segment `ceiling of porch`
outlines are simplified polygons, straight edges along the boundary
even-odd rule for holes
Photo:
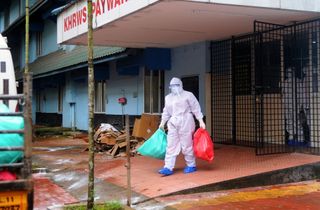
[[[218,40],[228,38],[232,36],[253,32],[253,23],[255,20],[272,23],[281,24],[288,24],[293,22],[316,18],[320,16],[320,13],[273,9],[252,7],[236,6],[202,3],[183,1],[161,1],[157,3],[96,29],[94,33],[94,45],[130,47],[136,48],[155,47],[169,48],[206,40]],[[86,44],[87,38],[86,33],[65,42],[67,44]]]

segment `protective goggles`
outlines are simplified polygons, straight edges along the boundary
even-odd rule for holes
[[[176,87],[180,87],[180,84],[170,84],[169,87],[170,88]]]

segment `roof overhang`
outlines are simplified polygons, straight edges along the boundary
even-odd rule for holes
[[[261,1],[243,0],[95,0],[94,22],[94,45],[100,45],[130,47],[138,48],[153,47],[158,47],[169,48],[206,40],[217,40],[227,38],[236,35],[249,33],[253,31],[253,23],[255,20],[272,23],[281,24],[286,24],[315,18],[320,16],[320,6],[316,0],[302,0],[298,1],[286,0],[265,0]],[[58,18],[58,43],[63,44],[74,44],[85,45],[87,42],[87,8],[86,1],[80,1],[60,14]]]

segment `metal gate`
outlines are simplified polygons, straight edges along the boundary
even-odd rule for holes
[[[254,95],[252,91],[252,86],[254,75],[254,62],[253,49],[254,40],[252,35],[238,37],[228,40],[213,42],[211,47],[212,51],[212,121],[212,129],[215,142],[222,143],[242,145],[254,147],[256,143],[255,122],[255,110]]]
[[[320,19],[286,26],[255,21],[254,26],[254,33],[249,35],[216,42],[212,42],[212,129],[215,142],[225,143],[256,147],[256,154],[261,155],[297,151],[319,153],[320,149],[320,102],[319,87],[320,77],[319,73],[320,67]]]
[[[285,123],[286,125],[285,115],[288,111],[290,102],[287,100],[290,93],[288,89],[288,84],[284,78],[285,76],[284,59],[285,53],[285,43],[284,38],[286,34],[290,34],[290,30],[283,26],[269,23],[259,22],[254,22],[255,52],[255,83],[253,87],[254,91],[256,120],[256,129],[257,134],[256,141],[256,154],[269,154],[289,152],[292,149],[285,144]]]
[[[257,154],[269,154],[285,152],[298,151],[319,152],[319,115],[320,117],[318,88],[319,78],[319,26],[320,19],[288,26],[282,26],[260,22],[255,22],[254,26],[255,32],[256,82],[255,91],[257,114],[256,126],[258,132],[256,150]]]

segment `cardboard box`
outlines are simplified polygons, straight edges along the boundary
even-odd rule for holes
[[[132,136],[136,137],[141,138],[147,139],[151,137],[156,130],[158,129],[160,121],[160,115],[158,114],[152,114],[144,113],[140,116],[142,117],[139,119],[136,118],[135,121]]]
[[[138,137],[138,133],[140,132],[138,132],[140,129],[140,123],[141,119],[137,118],[135,118],[134,126],[133,129],[132,136],[137,137]]]

